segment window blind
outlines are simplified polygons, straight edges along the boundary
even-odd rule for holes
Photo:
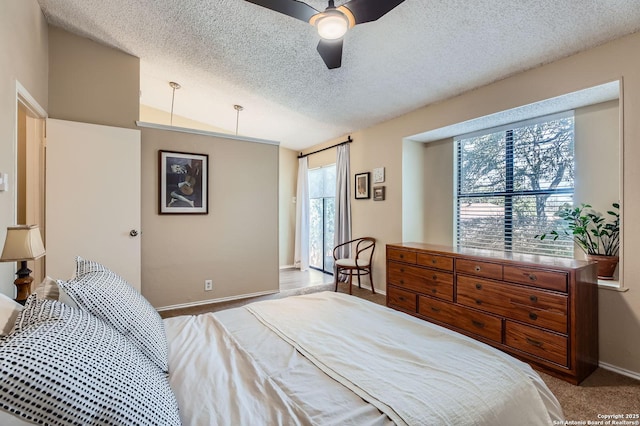
[[[563,224],[555,214],[563,204],[573,204],[574,182],[574,120],[573,111],[556,114],[454,138],[456,146],[456,245],[463,247],[511,251],[525,253],[573,257],[573,241],[569,238],[539,240],[533,237],[553,229],[559,229]]]

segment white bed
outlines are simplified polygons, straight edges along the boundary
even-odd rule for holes
[[[454,332],[372,303],[339,293],[325,292],[254,303],[245,307],[196,316],[182,316],[164,320],[169,346],[169,381],[177,397],[182,423],[186,425],[268,425],[281,424],[360,425],[409,424],[418,425],[511,425],[515,424],[546,425],[564,419],[560,405],[536,372],[527,365],[495,349]]]
[[[0,425],[48,424],[57,425],[127,425],[131,424],[260,426],[283,425],[552,425],[563,420],[561,406],[532,367],[480,342],[397,311],[342,293],[325,292],[253,303],[240,308],[195,316],[183,316],[162,320],[153,307],[123,279],[99,263],[77,257],[76,276],[68,281],[51,281],[57,290],[49,296],[39,291],[28,299],[24,308],[5,297],[0,297]]]

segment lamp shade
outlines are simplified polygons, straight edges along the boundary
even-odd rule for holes
[[[4,247],[0,261],[7,262],[14,261],[33,260],[44,256],[45,250],[38,225],[21,225],[7,228],[7,234]]]

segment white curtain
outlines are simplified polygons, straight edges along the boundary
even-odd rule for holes
[[[294,261],[294,266],[302,271],[306,271],[309,267],[309,197],[308,174],[308,166],[307,157],[299,158],[296,203],[296,225],[295,238]]]
[[[337,147],[336,174],[335,216],[334,233],[334,247],[340,244],[351,240],[351,216],[350,193],[350,155],[349,144],[346,143]],[[340,248],[336,253],[338,258],[348,258],[350,255],[350,247],[348,245]]]

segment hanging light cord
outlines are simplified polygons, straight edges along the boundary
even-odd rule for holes
[[[240,110],[241,112],[244,108],[242,106],[238,105],[234,105],[234,109],[237,111],[236,128],[236,133],[235,131],[236,137],[238,134],[238,130],[239,118]]]
[[[173,91],[172,96],[171,109],[170,124],[172,127],[173,123],[173,115],[174,105],[175,93],[176,89],[180,89],[181,88],[180,84],[179,84],[175,82],[169,82],[170,87],[172,87]]]

